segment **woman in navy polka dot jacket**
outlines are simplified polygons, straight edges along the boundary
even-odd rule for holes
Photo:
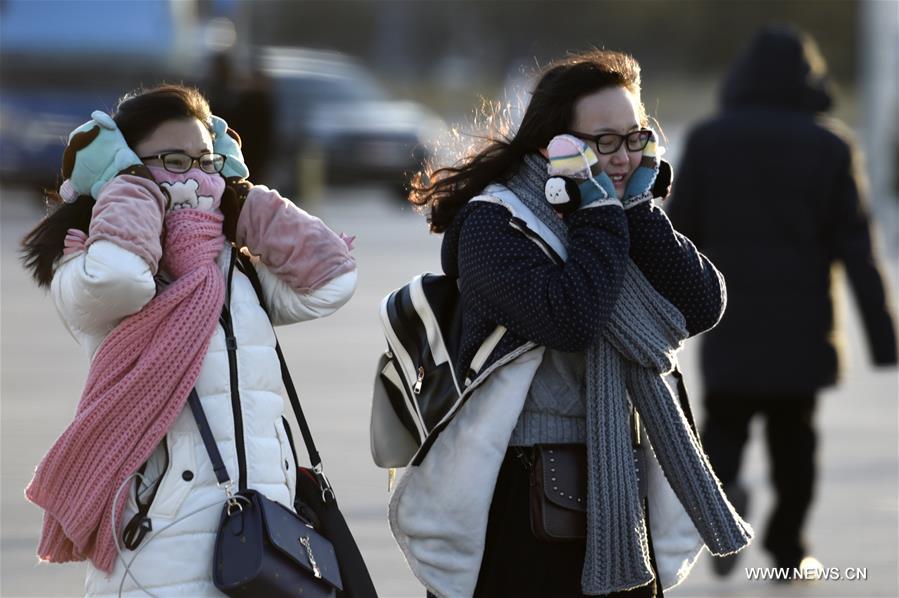
[[[714,265],[671,225],[664,212],[649,201],[622,203],[629,179],[641,162],[642,148],[627,135],[645,127],[648,121],[640,97],[639,66],[632,57],[616,52],[596,51],[560,60],[544,71],[515,136],[498,134],[456,166],[442,168],[416,179],[410,201],[427,210],[431,231],[445,233],[441,261],[446,274],[458,278],[463,310],[461,350],[455,362],[458,380],[480,385],[464,407],[478,401],[499,388],[503,394],[527,393],[500,469],[480,479],[472,467],[460,474],[465,484],[453,486],[453,466],[464,467],[459,456],[442,470],[446,493],[455,496],[455,505],[483,504],[490,512],[462,516],[455,507],[441,508],[437,492],[415,495],[429,522],[445,519],[446,526],[475,538],[467,549],[457,538],[436,551],[438,531],[416,532],[410,515],[397,518],[394,531],[412,569],[433,595],[580,596],[585,541],[544,545],[529,530],[528,475],[515,448],[542,442],[584,442],[584,353],[609,319],[621,291],[629,256],[655,289],[683,314],[690,336],[713,327],[723,314],[726,298],[724,281]],[[564,262],[547,239],[546,226],[518,201],[525,195],[543,197],[547,173],[546,147],[553,136],[573,132],[586,139],[614,191],[609,201],[587,204],[563,216],[568,236]],[[657,582],[611,596],[657,596],[683,579],[696,556],[666,549],[654,533],[650,545]],[[517,390],[514,370],[529,360],[527,347],[546,347],[539,364],[533,364],[523,389]],[[482,484],[486,503],[461,495],[463,488]],[[657,181],[653,191],[664,197],[671,180]],[[424,459],[437,467],[437,443]],[[468,424],[468,440],[478,433],[477,423]],[[451,443],[449,427],[436,442]],[[401,481],[397,493],[411,494]],[[434,561],[434,553],[441,552],[440,563]]]
[[[726,294],[723,279],[712,263],[694,247],[693,243],[674,229],[662,209],[647,201],[625,211],[617,205],[578,210],[566,218],[570,242],[567,262],[560,266],[511,224],[512,216],[502,205],[476,202],[465,205],[445,232],[441,259],[445,274],[458,277],[464,304],[462,349],[457,367],[466,376],[472,356],[499,323],[510,329],[502,343],[510,349],[525,339],[566,352],[584,351],[610,315],[619,291],[628,254],[655,288],[683,313],[691,336],[712,328],[723,314]],[[505,353],[501,346],[493,354],[500,356]]]

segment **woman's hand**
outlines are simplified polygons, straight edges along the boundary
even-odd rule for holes
[[[102,187],[118,174],[128,174],[137,175],[152,180],[152,176],[142,162],[127,144],[121,132],[112,118],[100,110],[91,113],[92,119],[80,126],[70,133],[67,146],[64,152],[62,172],[65,180],[60,188],[60,194],[66,202],[73,202],[79,195],[89,195],[98,199]]]
[[[554,176],[547,180],[545,187],[546,199],[559,214],[566,215],[580,208],[604,205],[621,205],[616,197],[614,185],[606,173],[599,170],[598,160],[592,149],[580,139],[571,135],[558,135],[551,140],[547,148],[549,162],[548,169],[549,174]]]
[[[656,133],[650,129],[651,133],[649,142],[644,148],[640,164],[631,175],[626,187],[622,203],[625,209],[629,208],[652,199],[655,182],[660,170],[660,161],[658,155],[658,146]]]
[[[115,177],[103,187],[93,208],[85,248],[89,249],[97,241],[108,241],[144,259],[147,263],[152,273],[156,274],[158,263],[162,254],[161,237],[168,198],[158,184],[151,179],[126,175]]]
[[[252,187],[241,212],[236,228],[235,241],[239,248],[245,247],[255,256],[259,256],[265,266],[298,293],[306,293],[318,288],[340,274],[355,270],[355,261],[349,254],[350,243],[327,227],[321,220],[307,213],[274,191],[260,184]]]

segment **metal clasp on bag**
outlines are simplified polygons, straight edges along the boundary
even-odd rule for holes
[[[227,498],[227,513],[230,517],[234,512],[239,512],[243,510],[243,507],[233,489],[233,483],[229,480],[226,481],[217,485],[224,490]]]
[[[336,501],[336,497],[329,481],[323,473],[323,467],[321,462],[313,467],[313,470],[319,483],[323,502],[327,503],[329,493],[331,498],[331,499]]]
[[[313,570],[314,576],[318,579],[322,578],[321,572],[314,557],[310,540],[308,536],[299,537],[299,542],[305,549],[308,560]]]

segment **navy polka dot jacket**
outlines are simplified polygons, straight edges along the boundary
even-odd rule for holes
[[[628,254],[655,288],[683,313],[691,336],[710,329],[721,319],[726,301],[724,279],[712,263],[696,249],[691,241],[673,229],[665,213],[648,201],[626,211],[615,205],[578,210],[565,219],[569,229],[568,260],[559,266],[511,223],[511,213],[500,205],[474,201],[461,210],[445,234],[442,247],[442,264],[445,274],[459,279],[463,312],[461,349],[457,366],[460,379],[470,375],[468,367],[479,346],[500,323],[509,330],[488,359],[484,368],[528,341],[566,352],[585,351],[608,320],[621,289]]]

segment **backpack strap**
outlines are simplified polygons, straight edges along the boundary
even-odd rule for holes
[[[322,460],[317,450],[312,437],[311,430],[304,415],[301,404],[284,357],[283,353],[273,327],[273,334],[275,334],[275,347],[280,363],[282,379],[298,424],[317,480],[322,492],[323,500],[327,501],[329,497],[334,499],[334,493],[329,481],[323,472]],[[237,266],[250,280],[261,306],[271,321],[271,317],[264,296],[261,283],[256,270],[249,256],[236,249],[237,257]],[[299,466],[295,463],[298,471]]]
[[[479,201],[501,205],[511,213],[513,220],[517,222],[516,228],[524,227],[526,236],[540,245],[549,248],[554,261],[567,261],[567,250],[565,246],[552,230],[537,217],[529,207],[525,205],[519,197],[508,188],[500,184],[492,184],[484,189],[483,194],[472,198],[472,201]]]

